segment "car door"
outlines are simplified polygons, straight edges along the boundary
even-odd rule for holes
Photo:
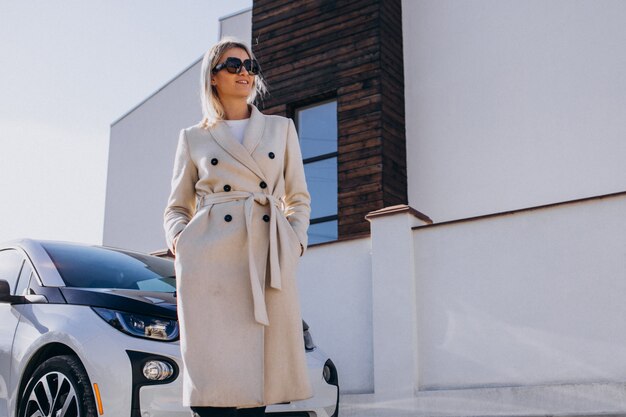
[[[19,319],[19,314],[15,308],[10,304],[5,302],[0,302],[0,417],[7,417],[13,414],[8,411],[8,388],[10,384],[11,355],[14,335]],[[14,295],[18,285],[18,280],[25,260],[21,253],[14,249],[0,250],[0,278],[8,281],[12,294]]]

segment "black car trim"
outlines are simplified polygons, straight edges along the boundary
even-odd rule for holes
[[[176,303],[172,293],[154,292],[135,290],[97,289],[87,288],[59,287],[68,304],[107,308],[117,310],[151,316],[163,317],[172,320],[177,320]],[[146,300],[147,297],[162,300],[162,302],[157,304]]]
[[[149,385],[153,385],[168,384],[176,380],[179,374],[179,368],[174,360],[165,356],[143,352],[130,350],[126,350],[131,363],[132,373],[131,417],[141,417],[140,400],[140,388]],[[143,365],[149,360],[156,360],[169,363],[173,368],[173,375],[166,380],[158,381],[148,380],[143,374]]]
[[[57,304],[66,304],[67,302],[60,289],[60,287],[48,287],[42,286],[32,280],[31,279],[29,294],[44,295],[48,301],[48,303]]]
[[[325,366],[329,367],[331,371],[330,381],[328,383],[337,387],[337,391],[336,408],[334,412],[331,417],[337,417],[339,410],[339,399],[340,395],[339,390],[340,390],[338,382],[338,372],[336,367],[330,358],[325,362]]]

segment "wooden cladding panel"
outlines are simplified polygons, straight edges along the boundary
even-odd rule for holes
[[[281,96],[292,96],[298,93],[298,89],[305,87],[309,87],[317,86],[318,89],[328,85],[330,81],[334,87],[344,82],[351,83],[360,81],[367,76],[378,75],[379,70],[377,61],[367,56],[358,60],[365,61],[362,65],[353,67],[346,66],[342,68],[338,65],[330,65],[326,64],[322,61],[308,66],[303,66],[298,69],[284,69],[281,74],[277,74],[263,70],[264,75],[270,81],[272,90],[270,91]],[[372,74],[366,72],[362,74],[361,70],[366,71],[376,71]],[[337,72],[342,72],[342,77],[336,77]],[[296,79],[293,74],[299,74]],[[326,84],[321,80],[327,80]]]
[[[403,92],[404,84],[404,73],[402,39],[402,20],[401,1],[382,1],[380,10],[381,32],[381,64],[383,92],[382,121],[382,128],[385,139],[383,143],[383,182],[385,186],[383,190],[383,198],[386,206],[407,203],[406,141],[405,128],[404,96]],[[396,94],[401,86],[402,94]]]
[[[342,56],[342,61],[351,66],[355,66],[356,63],[351,60],[370,56],[369,60],[377,60],[379,56],[371,54],[378,54],[378,46],[375,41],[375,30],[371,29],[369,32],[364,33],[365,39],[361,46],[350,43],[344,39],[339,39],[328,44],[320,48],[313,48],[317,51],[310,50],[306,56],[296,59],[291,55],[287,55],[283,57],[270,57],[264,58],[272,61],[272,65],[270,75],[274,77],[291,77],[290,72],[304,68],[309,72],[314,72],[318,71],[320,66],[326,66],[330,63],[333,67],[340,68],[347,68],[332,60],[338,56]],[[264,66],[262,66],[263,71],[266,72]]]
[[[340,197],[339,198],[341,201],[341,195],[345,192],[351,192],[356,190],[360,190],[360,186],[365,186],[371,184],[375,182],[382,184],[382,172],[376,172],[369,174],[365,175],[355,178],[349,178],[343,179],[339,192]]]
[[[279,21],[272,25],[259,26],[253,15],[253,24],[257,23],[255,27],[261,49],[266,46],[262,41],[264,36],[272,40],[282,37],[290,42],[285,47],[295,46],[301,48],[307,48],[308,44],[299,46],[297,41],[310,38],[311,33],[319,33],[320,36],[326,36],[334,31],[350,26],[355,28],[355,30],[360,30],[365,22],[377,19],[379,6],[375,3],[361,7],[359,1],[354,1],[352,4],[342,8],[343,13],[330,14],[324,19],[319,19],[319,10],[313,12],[318,12],[317,16],[310,12],[305,12]]]
[[[338,2],[331,0],[308,0],[288,1],[280,0],[271,2],[264,6],[254,2],[253,17],[253,28],[260,30],[278,26],[287,25],[295,19],[295,23],[310,24],[312,19],[316,21],[329,20],[339,15],[350,15],[355,8],[361,8],[366,7],[370,4],[377,4],[376,0],[365,1],[361,0],[342,0]],[[339,9],[343,13],[336,13]],[[321,20],[320,16],[325,16]],[[258,14],[254,12],[258,10]]]
[[[297,0],[286,2],[279,0],[254,0],[252,18],[252,46],[269,86],[270,94],[259,104],[265,113],[293,117],[296,108],[331,99],[337,99],[338,145],[338,218],[340,239],[369,233],[369,223],[363,218],[367,213],[392,205],[406,202],[406,161],[404,119],[404,87],[401,8],[401,0]]]
[[[358,134],[352,134],[338,137],[340,142],[339,149],[339,153],[346,153],[356,151],[360,149],[366,149],[372,147],[380,148],[382,141],[380,136],[381,132],[381,128],[377,128],[366,131],[360,132]]]

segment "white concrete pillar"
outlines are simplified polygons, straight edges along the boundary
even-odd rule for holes
[[[387,397],[414,396],[418,382],[416,292],[414,265],[414,251],[412,227],[432,223],[428,217],[406,205],[398,205],[371,212],[365,218],[370,221],[372,246],[372,279],[374,382],[375,394]]]

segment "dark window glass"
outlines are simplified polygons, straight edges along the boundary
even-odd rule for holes
[[[338,228],[337,221],[335,220],[310,225],[308,230],[309,244],[320,243],[335,240],[337,239],[337,232]]]
[[[309,243],[319,243],[337,239],[338,199],[337,174],[337,101],[332,101],[296,109],[296,124],[298,131],[308,189],[311,196],[311,225],[309,229]]]
[[[19,274],[24,260],[20,253],[12,249],[0,251],[0,279],[8,281],[11,290],[11,294],[15,295],[15,289]]]
[[[337,215],[337,156],[322,160],[305,164],[305,172],[308,190],[311,196],[311,218],[316,219],[322,217]]]
[[[175,278],[174,262],[170,260],[139,253],[117,249],[94,246],[87,246],[56,243],[46,243],[42,245],[48,253],[62,278],[68,287],[135,289],[164,292],[174,292],[176,283]]]
[[[337,112],[336,101],[326,103],[297,109],[297,118],[296,123],[298,128],[298,132],[303,160],[325,154],[337,152]]]
[[[17,285],[16,292],[15,290],[15,295],[26,295],[25,291],[28,287],[30,283],[30,280],[33,274],[33,271],[29,263],[30,262],[25,262],[22,268]]]

